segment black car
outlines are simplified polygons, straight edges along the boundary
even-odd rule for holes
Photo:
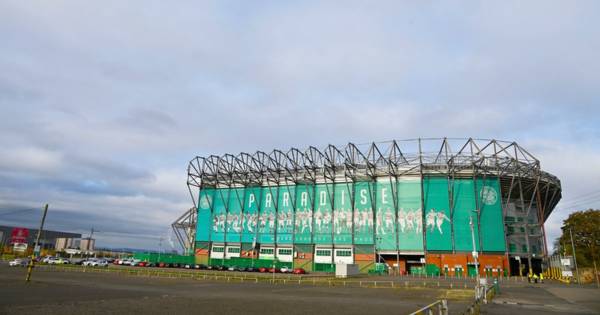
[[[218,266],[215,268],[220,271],[228,270],[227,269],[227,267],[222,265]]]
[[[252,267],[246,267],[244,270],[244,271],[249,272],[256,272],[257,270],[256,268]]]
[[[208,270],[212,270],[215,269],[214,266],[210,265],[208,265],[206,269]]]
[[[195,266],[194,264],[194,269],[198,269],[202,270],[207,269],[207,266],[203,264],[196,264]]]

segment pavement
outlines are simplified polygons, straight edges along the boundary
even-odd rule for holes
[[[566,285],[558,282],[549,281],[548,283],[540,284],[524,284],[520,286],[501,287],[500,294],[496,295],[492,302],[482,307],[481,314],[530,314],[535,315],[540,314],[600,314],[600,290],[595,287],[589,286]]]

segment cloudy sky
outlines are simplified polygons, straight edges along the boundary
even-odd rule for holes
[[[99,245],[157,248],[171,221],[192,205],[185,183],[187,162],[194,156],[301,147],[423,137],[462,137],[495,138],[518,142],[541,160],[542,167],[562,179],[564,199],[546,223],[550,240],[557,236],[562,220],[573,210],[600,206],[600,26],[598,1],[503,1],[493,2],[383,1],[293,1],[34,1],[2,0],[0,8],[0,224],[35,226],[41,211],[28,209],[50,203],[47,228],[87,233],[92,226],[101,231],[96,234]]]

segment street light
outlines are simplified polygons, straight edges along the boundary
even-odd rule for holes
[[[476,249],[476,246],[474,232],[474,226],[472,218],[472,214],[469,218],[469,223],[471,231],[472,241],[472,245],[473,249],[472,254],[475,264],[476,274],[476,280],[475,295],[476,299],[479,298],[479,291],[480,281],[479,270],[478,257],[478,253]]]

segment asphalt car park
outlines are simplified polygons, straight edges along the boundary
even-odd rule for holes
[[[0,280],[3,284],[0,288],[0,313],[13,314],[108,314],[137,313],[152,314],[179,313],[228,314],[283,314],[348,314],[387,313],[393,309],[395,313],[404,314],[409,313],[445,295],[447,290],[429,289],[400,290],[294,285],[276,285],[265,283],[228,283],[223,281],[197,280],[187,278],[175,279],[124,276],[116,273],[53,272],[57,267],[51,267],[46,271],[35,270],[31,283],[25,284],[25,268],[10,268],[4,262],[0,267]],[[450,303],[451,313],[460,313],[471,298],[470,294],[452,296]]]

